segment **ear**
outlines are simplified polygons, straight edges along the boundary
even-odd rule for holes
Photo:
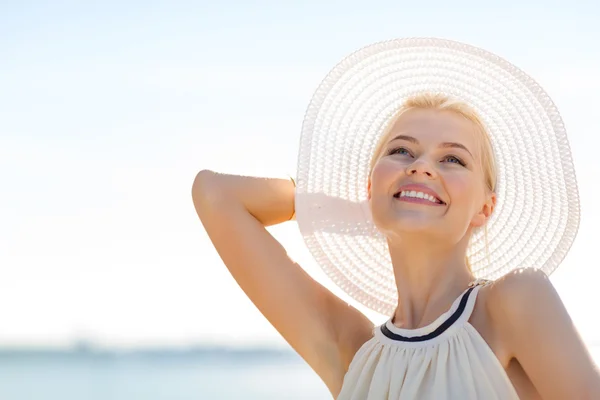
[[[371,180],[369,177],[367,186],[368,196],[368,200],[371,200]]]
[[[492,214],[495,208],[497,198],[495,193],[490,193],[486,195],[486,200],[479,212],[475,215],[472,221],[472,227],[479,227],[485,225],[485,224]]]

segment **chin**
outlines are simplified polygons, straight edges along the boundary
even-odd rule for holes
[[[428,215],[409,213],[411,214],[397,215],[391,218],[389,216],[383,221],[379,223],[375,220],[375,224],[382,233],[387,236],[400,236],[408,234],[422,234],[426,236],[438,236],[443,233],[442,225],[439,219]]]

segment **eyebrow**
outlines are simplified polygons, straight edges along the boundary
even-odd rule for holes
[[[442,142],[439,147],[442,148],[459,148],[464,150],[469,153],[470,156],[474,158],[470,151],[463,145],[459,143],[453,142]],[[415,137],[404,135],[399,135],[395,137],[389,142],[396,140],[402,140],[410,142],[418,146],[419,142]]]

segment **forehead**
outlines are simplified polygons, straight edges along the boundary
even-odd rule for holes
[[[476,139],[476,128],[474,124],[464,117],[456,113],[448,111],[442,111],[418,109],[407,111],[398,118],[390,129],[387,139],[388,142],[396,136],[400,134],[405,134],[413,137],[424,144],[428,143],[445,142],[458,142],[470,149],[475,149]]]

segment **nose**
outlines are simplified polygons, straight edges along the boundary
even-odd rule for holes
[[[431,164],[421,159],[419,159],[414,162],[408,166],[406,171],[407,175],[412,175],[416,174],[420,175],[424,175],[430,178],[436,177],[435,171]]]

